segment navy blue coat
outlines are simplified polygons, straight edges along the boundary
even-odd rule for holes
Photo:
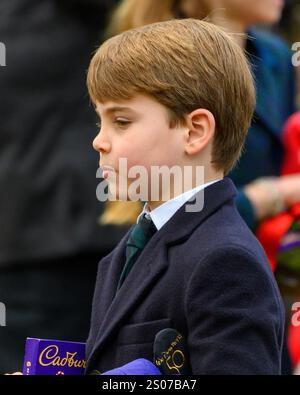
[[[100,261],[93,304],[91,327],[87,345],[87,375],[94,370],[103,372],[139,358],[153,359],[153,343],[156,333],[165,328],[173,328],[180,332],[187,340],[193,374],[280,374],[280,365],[284,323],[284,313],[279,292],[263,250],[237,211],[234,201],[236,190],[231,180],[227,178],[206,188],[204,210],[196,213],[185,212],[185,205],[153,236],[138,259],[119,292],[115,295],[116,289],[124,258],[126,244],[129,234],[124,237],[113,252]]]

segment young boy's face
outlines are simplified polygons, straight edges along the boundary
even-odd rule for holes
[[[104,103],[97,103],[96,108],[98,114],[101,120],[101,127],[99,133],[93,141],[93,146],[96,151],[100,153],[100,160],[99,164],[102,168],[104,177],[107,181],[110,187],[115,188],[117,199],[124,198],[124,191],[119,178],[124,172],[124,167],[120,168],[120,164],[119,160],[123,158],[127,159],[127,171],[136,166],[141,166],[148,174],[147,182],[150,192],[150,175],[152,166],[167,166],[170,168],[175,165],[182,165],[184,156],[184,133],[181,127],[171,128],[167,109],[153,98],[145,95],[139,94],[132,99],[123,101],[108,101]],[[127,173],[126,178],[127,185],[126,198],[128,199],[127,191],[130,186],[140,175],[135,178],[129,178]]]

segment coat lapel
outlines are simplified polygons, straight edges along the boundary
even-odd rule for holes
[[[87,371],[92,364],[94,360],[101,352],[101,351],[113,335],[115,335],[130,314],[147,293],[152,289],[153,285],[167,269],[168,264],[165,244],[160,237],[158,231],[149,242],[142,253],[139,257],[118,293],[116,295],[117,284],[121,270],[121,266],[124,262],[123,258],[126,246],[127,237],[119,246],[116,253],[111,259],[109,263],[111,267],[102,278],[103,289],[99,298],[99,316],[102,317],[99,331],[92,351],[87,364]]]
[[[129,237],[130,231],[129,231],[120,242],[113,252],[102,260],[99,266],[99,269],[97,277],[97,282],[101,283],[101,287],[97,287],[97,295],[96,293],[97,302],[94,306],[97,310],[97,324],[101,326],[101,330],[99,330],[99,333],[102,333],[102,329],[105,319],[105,317],[111,305],[115,295],[115,291],[117,287],[119,277],[125,257],[126,243]]]

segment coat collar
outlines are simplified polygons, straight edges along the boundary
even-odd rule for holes
[[[236,189],[230,179],[227,178],[210,186],[204,190],[204,206],[202,211],[195,213],[187,213],[184,205],[176,213],[151,239],[140,256],[128,277],[117,294],[115,295],[118,279],[124,259],[126,244],[129,237],[129,232],[110,255],[102,260],[99,266],[99,277],[102,282],[97,295],[97,303],[94,302],[94,309],[98,309],[96,314],[100,323],[94,345],[87,362],[87,373],[92,370],[93,364],[101,354],[102,349],[117,333],[121,326],[125,323],[128,316],[151,290],[153,286],[168,268],[168,248],[172,245],[181,243],[208,217],[220,208],[226,202],[233,199],[236,194]]]
[[[199,194],[203,194],[204,199],[203,204],[203,209],[198,212],[187,212],[186,208],[187,204],[184,205],[165,225],[161,230],[161,236],[164,240],[166,245],[178,244],[183,240],[189,237],[190,234],[207,218],[220,208],[224,204],[228,201],[233,199],[236,195],[237,191],[231,179],[226,178],[214,184],[213,184],[196,194],[188,203],[189,204],[195,203],[195,199],[199,198]]]

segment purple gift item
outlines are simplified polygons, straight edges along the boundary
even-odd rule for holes
[[[27,338],[26,342],[24,363],[23,370],[23,375],[83,375],[85,370],[86,363],[85,356],[85,343],[64,341],[41,339],[31,338]]]
[[[117,368],[113,369],[102,374],[103,375],[161,375],[161,373],[159,369],[151,362],[145,359],[141,358],[133,361],[127,364]]]

